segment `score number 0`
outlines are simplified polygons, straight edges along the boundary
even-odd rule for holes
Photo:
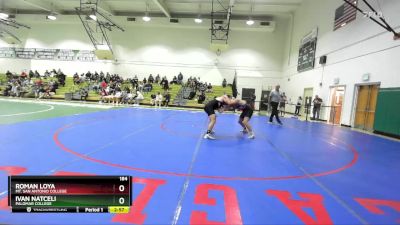
[[[125,203],[125,199],[124,197],[120,197],[119,200],[119,204],[123,205]],[[125,188],[125,186],[123,185],[119,185],[118,191],[119,190],[120,192],[124,192]],[[128,177],[120,177],[120,181],[128,181]]]

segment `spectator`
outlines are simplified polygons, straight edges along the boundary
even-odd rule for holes
[[[3,95],[6,96],[10,96],[11,95],[11,91],[12,87],[10,84],[7,84],[7,85],[3,91]]]
[[[154,79],[152,75],[153,74],[150,74],[148,80],[148,82],[152,84],[153,82],[154,84]]]
[[[104,79],[101,83],[101,89],[104,90],[107,88],[107,84]]]
[[[167,107],[169,106],[169,104],[171,97],[170,92],[169,94],[168,90],[164,96],[165,100],[164,101],[164,106]]]
[[[135,103],[134,101],[135,106],[139,106],[140,103],[144,98],[141,92],[140,91],[136,91],[136,94],[134,98]]]
[[[31,70],[30,69],[28,77],[30,78],[34,78],[35,77],[35,73]],[[22,76],[22,75],[21,74],[21,76]]]
[[[41,76],[37,70],[35,70],[34,75],[34,77],[39,78]],[[30,78],[32,78],[31,76]]]
[[[153,85],[149,83],[147,85],[146,83],[143,87],[143,91],[144,93],[151,92],[153,89]],[[139,89],[140,91],[140,88]]]
[[[74,85],[76,85],[80,83],[80,79],[78,73],[75,73],[73,76],[73,81]]]
[[[150,98],[151,96],[151,102],[150,100],[151,105],[153,105],[154,106],[156,102],[155,103],[156,99],[156,95],[155,94],[151,94]]]
[[[82,100],[86,101],[88,96],[88,90],[87,92],[86,88],[82,88],[80,91],[80,96],[81,100]]]
[[[143,84],[146,84],[147,82],[146,78],[143,79]]]
[[[280,102],[279,105],[279,110],[281,114],[282,118],[285,114],[285,105],[287,101],[287,98],[284,91],[281,96]]]
[[[161,86],[162,84],[163,90],[167,91],[165,90],[169,90],[169,85],[168,81],[166,77],[165,76],[161,82]]]
[[[321,98],[320,99],[318,95],[316,95],[313,101],[314,106],[313,107],[313,118],[311,119],[315,120],[319,120],[320,118],[320,110],[322,102],[323,102]]]
[[[24,71],[23,71],[20,76],[22,78],[26,78],[27,77],[27,73]]]
[[[296,116],[300,116],[299,113],[300,113],[300,109],[302,104],[302,97],[300,96],[299,95],[296,106],[295,113]]]
[[[183,78],[183,76],[181,72],[179,73],[177,79],[178,77],[178,84],[182,84]]]
[[[176,76],[174,76],[172,82],[171,80],[170,84],[178,84],[178,80]]]
[[[13,74],[8,70],[7,69],[6,76],[9,80],[10,79],[12,78]]]
[[[205,94],[206,93],[202,92],[201,93],[198,97],[198,104],[203,104],[206,98]]]
[[[253,93],[252,92],[250,99],[249,100],[249,104],[254,111],[255,107],[256,95]]]
[[[61,73],[57,75],[58,82],[64,87],[65,85],[66,76],[62,71]]]
[[[210,82],[207,86],[207,91],[208,93],[212,93],[213,92],[213,88]]]
[[[85,78],[86,80],[90,80],[92,75],[90,71],[89,71],[85,74]]]
[[[224,79],[222,83],[222,87],[225,88],[227,86],[227,82],[225,78]]]
[[[160,76],[158,73],[155,79],[155,83],[159,84],[160,80]]]
[[[272,110],[271,113],[269,120],[270,123],[274,122],[273,121],[273,117],[275,116],[277,121],[281,126],[282,124],[282,123],[279,118],[278,106],[280,101],[281,95],[280,91],[279,93],[280,85],[277,85],[274,91],[271,91],[269,98],[269,101],[271,105]]]
[[[161,107],[163,99],[163,97],[159,91],[156,96],[155,102],[155,106]]]
[[[50,73],[47,69],[44,74],[44,77],[50,77]],[[37,78],[41,77],[39,76],[40,77],[35,77]]]

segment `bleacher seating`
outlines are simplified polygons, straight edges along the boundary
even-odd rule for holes
[[[81,88],[87,88],[89,95],[86,101],[93,101],[97,102],[101,99],[99,93],[89,89],[89,82],[84,82],[76,86],[73,82],[73,78],[67,76],[65,82],[65,86],[61,86],[56,90],[56,94],[52,96],[52,99],[65,99],[65,93],[77,93]],[[186,89],[180,85],[173,84],[168,87],[170,87],[169,92],[171,96],[171,101],[170,106],[178,106],[187,107],[202,108],[205,104],[198,104],[197,100],[197,96],[191,100],[186,99],[185,96],[192,90]],[[220,96],[224,94],[232,95],[232,91],[231,87],[213,86],[213,93],[206,93],[206,100],[203,102],[206,103],[215,97]],[[165,93],[161,86],[157,84],[153,84],[153,89],[151,92],[143,93],[144,97],[142,104],[149,105],[151,100],[150,96],[159,92],[163,94]],[[5,74],[0,74],[0,89],[3,90],[7,80]],[[123,87],[131,85],[129,84],[123,83]],[[56,78],[48,78],[45,82]],[[74,100],[78,100],[79,98],[75,96]],[[34,97],[32,95],[24,97]]]

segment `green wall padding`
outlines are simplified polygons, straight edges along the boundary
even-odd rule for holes
[[[396,135],[400,135],[400,88],[385,88],[379,90],[377,102],[375,118],[374,125],[374,130],[390,134]]]

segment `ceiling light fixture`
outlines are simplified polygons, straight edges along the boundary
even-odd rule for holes
[[[246,22],[246,24],[250,26],[254,24],[255,23],[254,20],[253,20],[249,18]]]
[[[143,21],[147,22],[151,21],[151,17],[149,17],[147,11],[145,15],[145,16],[142,17]]]
[[[151,17],[149,17],[148,8],[149,10],[149,5],[147,1],[146,2],[146,9],[145,14],[142,18],[143,21],[147,22],[151,21]]]
[[[90,18],[95,21],[97,21],[97,18],[95,9],[92,9],[92,11],[90,15],[89,14],[89,18]]]
[[[196,18],[194,19],[195,23],[199,23],[198,24],[203,22],[203,20],[199,17],[200,18]]]
[[[97,16],[94,14],[92,14],[88,16],[92,19],[92,20],[97,21]]]
[[[198,10],[198,17],[194,19],[195,23],[199,24],[203,22],[203,20],[201,18],[201,3],[199,3]]]
[[[53,21],[57,19],[56,15],[52,14],[49,15],[45,17],[49,20],[52,20]]]
[[[252,20],[251,16],[253,12],[254,2],[255,1],[250,1],[250,8],[249,17],[247,21],[246,22],[247,25],[250,26],[251,26],[255,23],[254,20]]]

